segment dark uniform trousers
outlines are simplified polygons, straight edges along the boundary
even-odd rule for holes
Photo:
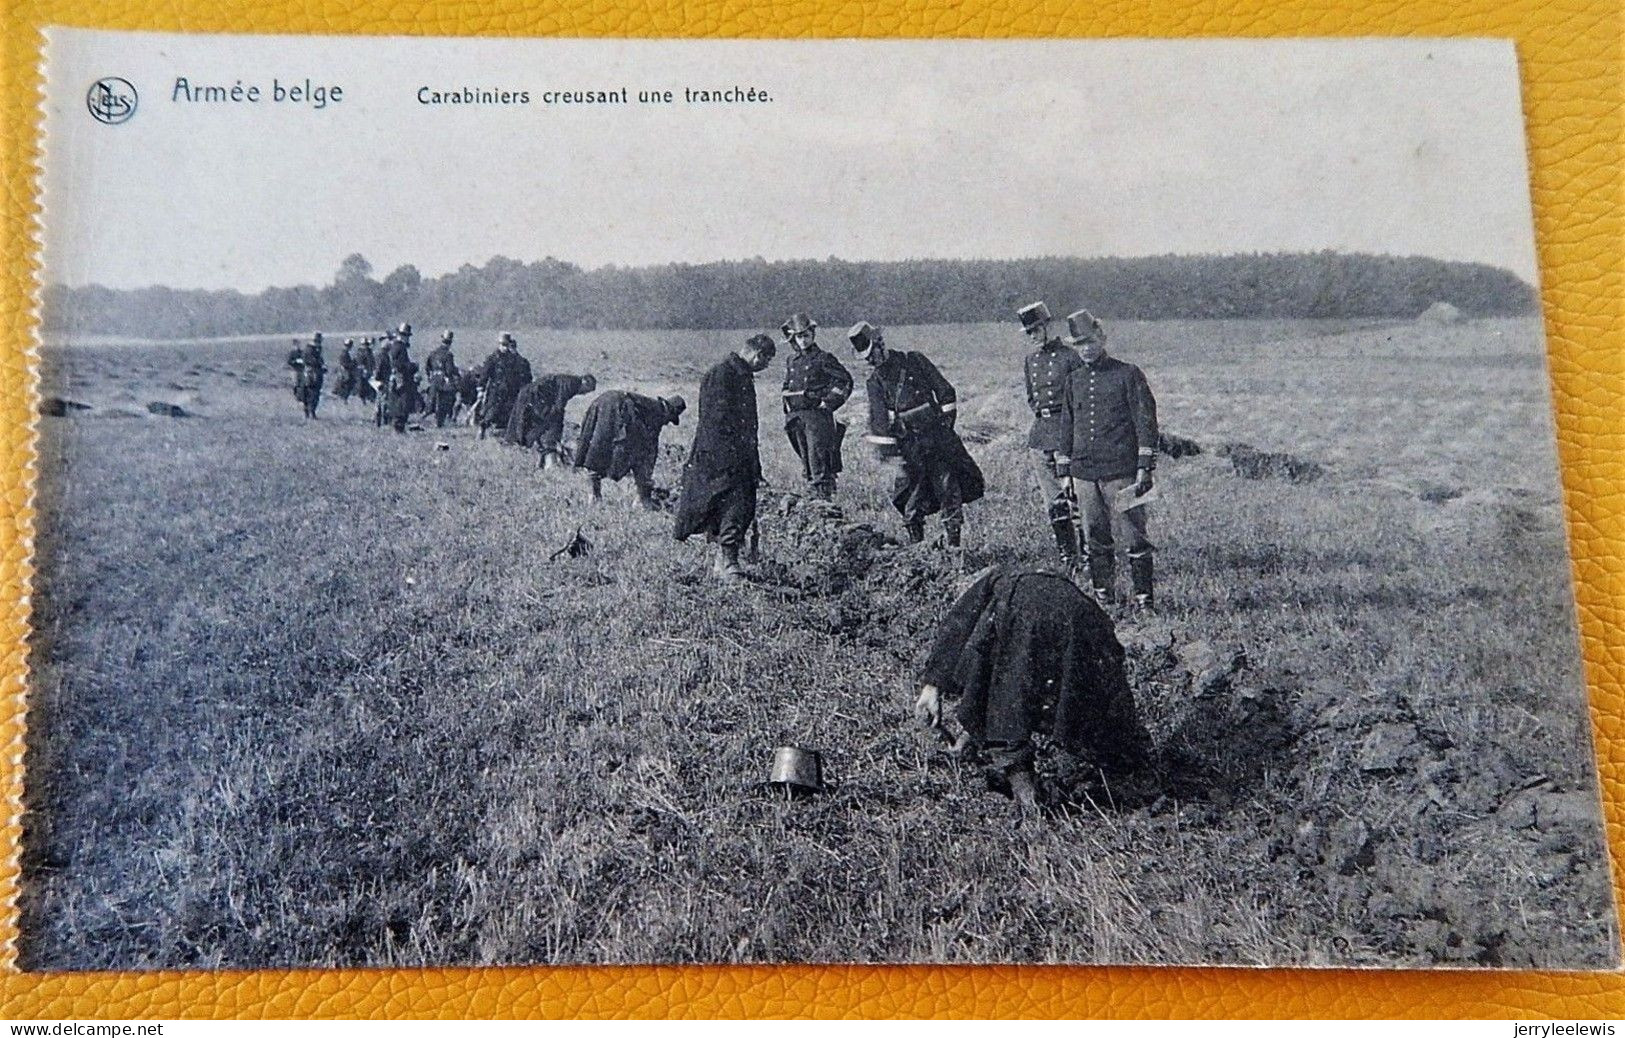
[[[842,470],[841,445],[846,427],[837,423],[834,414],[846,401],[854,388],[850,373],[834,356],[814,345],[792,354],[787,362],[782,394],[786,416],[785,426],[788,439],[802,462],[804,478],[816,494],[826,499],[834,495],[838,473]]]
[[[1063,429],[1064,386],[1070,373],[1084,364],[1078,352],[1057,339],[1028,355],[1023,366],[1028,403],[1035,417],[1028,436],[1030,467],[1045,504],[1047,517],[1063,557],[1070,559],[1077,554],[1077,520],[1066,484],[1067,474],[1057,458],[1065,456],[1067,446]]]

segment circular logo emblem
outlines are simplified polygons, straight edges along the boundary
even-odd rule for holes
[[[136,110],[138,97],[136,89],[130,82],[120,77],[105,77],[94,82],[88,91],[86,101],[88,110],[93,117],[104,124],[116,125],[129,120]]]

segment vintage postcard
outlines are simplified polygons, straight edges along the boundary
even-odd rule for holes
[[[20,952],[26,970],[97,970],[600,963],[1020,963],[1610,969],[1620,957],[1561,506],[1514,48],[1495,40],[1101,41],[673,41],[214,37],[59,30],[46,42],[38,486]]]

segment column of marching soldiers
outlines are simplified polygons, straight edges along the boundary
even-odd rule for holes
[[[1016,311],[1024,332],[1034,347],[1024,360],[1026,398],[1034,416],[1025,445],[1061,560],[1103,605],[1118,603],[1115,559],[1119,533],[1125,542],[1133,605],[1149,611],[1153,603],[1152,547],[1145,526],[1157,445],[1156,403],[1140,368],[1107,355],[1104,325],[1085,309],[1057,321],[1042,301]],[[344,339],[332,395],[348,403],[352,395],[375,408],[375,426],[403,434],[414,417],[432,418],[438,428],[464,414],[484,438],[492,428],[509,442],[537,451],[542,469],[571,463],[586,475],[592,501],[601,500],[601,480],[631,477],[643,507],[658,509],[653,477],[661,429],[678,423],[687,406],[682,396],[663,398],[610,389],[590,401],[571,459],[561,450],[568,401],[598,388],[592,374],[546,374],[536,378],[508,332],[477,370],[462,371],[453,357],[454,333],[447,329],[421,369],[410,355],[412,328],[403,324],[377,338]],[[891,499],[911,543],[923,542],[927,517],[939,515],[946,549],[960,547],[964,507],[984,496],[984,477],[956,431],[956,389],[923,353],[890,348],[881,329],[865,320],[846,332],[856,357],[867,364],[868,441],[895,474]],[[779,349],[772,337],[757,333],[708,370],[701,384],[696,434],[684,469],[675,525],[678,540],[700,533],[717,545],[713,574],[730,584],[744,577],[739,551],[753,529],[761,471],[754,376],[768,367]],[[786,432],[810,494],[827,502],[836,492],[846,426],[835,418],[854,390],[853,377],[839,359],[816,344],[817,323],[798,311],[779,328],[788,353],[781,392]],[[308,418],[315,419],[327,369],[319,331],[307,342],[296,341],[287,363],[296,373],[294,392]]]

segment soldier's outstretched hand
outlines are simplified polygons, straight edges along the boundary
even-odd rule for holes
[[[927,683],[922,685],[914,707],[914,715],[917,722],[925,727],[936,728],[941,726],[941,698],[939,689],[934,685]]]

